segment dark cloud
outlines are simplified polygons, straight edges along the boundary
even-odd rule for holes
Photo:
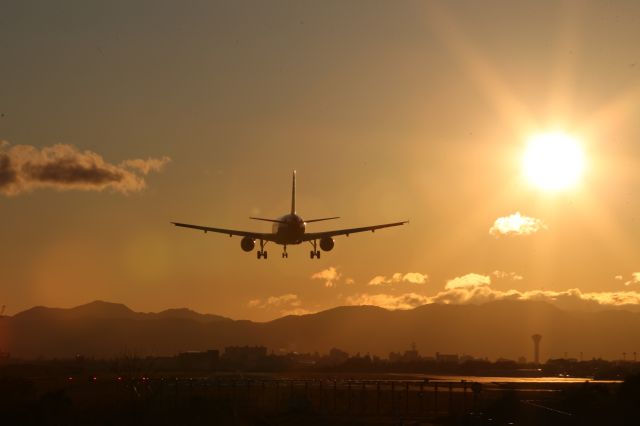
[[[0,148],[5,148],[6,152],[0,152],[0,193],[7,195],[16,195],[39,188],[52,188],[58,190],[86,190],[101,191],[106,189],[123,193],[140,191],[146,187],[144,176],[153,171],[159,171],[171,160],[167,157],[143,159],[130,159],[117,164],[108,163],[98,154],[91,151],[79,151],[74,146],[59,144],[40,149],[26,145],[9,146],[4,142]]]
[[[4,153],[0,153],[0,192],[2,192],[4,188],[9,186],[15,182],[17,178],[17,174],[12,166],[10,157]]]
[[[83,184],[92,185],[102,185],[121,182],[125,175],[119,171],[109,170],[101,167],[95,164],[89,165],[78,164],[75,158],[63,158],[43,164],[36,164],[29,162],[24,164],[21,170],[28,179],[32,181],[65,185]]]

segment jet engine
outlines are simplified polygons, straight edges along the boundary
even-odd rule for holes
[[[247,236],[246,236],[241,239],[241,247],[243,251],[248,252],[252,251],[255,247],[255,240]]]
[[[331,251],[334,247],[334,240],[330,237],[323,237],[320,241],[320,248],[324,251]]]

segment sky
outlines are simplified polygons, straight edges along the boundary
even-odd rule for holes
[[[605,307],[640,303],[640,49],[640,3],[633,1],[283,1],[109,1],[0,1],[0,297],[8,315],[37,305],[71,307],[98,299],[122,303],[140,312],[182,307],[235,318],[264,321],[288,314],[304,314],[343,305],[370,304],[404,310],[425,303],[475,303],[504,298],[546,300],[569,307]],[[266,232],[270,224],[248,220],[249,216],[277,217],[289,211],[291,171],[298,175],[298,213],[304,218],[340,216],[338,221],[309,224],[310,231],[410,220],[407,226],[336,238],[335,250],[309,260],[309,246],[290,247],[288,260],[271,244],[266,262],[240,250],[240,239],[172,227],[170,221]],[[550,134],[568,135],[583,155],[580,172],[568,187],[558,190],[539,187],[522,166],[532,138]],[[562,172],[577,167],[576,158],[565,160],[553,149],[544,152],[537,171],[557,162]]]

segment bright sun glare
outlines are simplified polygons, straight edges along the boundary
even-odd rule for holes
[[[530,183],[545,191],[558,191],[568,189],[577,185],[581,178],[585,167],[585,157],[581,146],[576,138],[561,132],[535,134],[528,141],[523,160],[523,171],[526,178]]]

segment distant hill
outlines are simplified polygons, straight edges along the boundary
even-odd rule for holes
[[[185,308],[175,309],[170,309],[156,313],[148,313],[134,312],[123,304],[113,303],[101,301],[95,301],[87,304],[68,309],[42,307],[40,306],[18,313],[12,318],[29,321],[42,320],[49,318],[53,319],[82,320],[111,319],[135,319],[139,320],[162,319],[187,319],[204,323],[222,321],[231,321],[231,319],[217,315],[207,314],[201,314]]]
[[[640,352],[640,313],[618,310],[591,312],[562,310],[545,302],[523,301],[500,301],[477,305],[452,305],[432,304],[405,311],[391,311],[371,306],[344,306],[304,316],[288,316],[269,322],[235,321],[221,316],[200,314],[187,309],[172,309],[157,313],[139,313],[131,310],[124,305],[97,301],[70,309],[36,307],[12,316],[0,318],[0,351],[8,351],[15,357],[70,357],[76,354],[99,357],[110,357],[124,355],[171,355],[188,350],[222,349],[231,345],[263,345],[273,350],[326,353],[334,346],[352,353],[368,353],[386,357],[390,351],[405,351],[414,341],[421,354],[433,356],[435,352],[469,354],[493,359],[503,357],[514,359],[522,355],[531,360],[532,349],[531,334],[542,334],[541,358],[568,356],[578,358],[581,350],[585,359],[596,357],[619,359],[625,351],[630,359],[634,351]]]

